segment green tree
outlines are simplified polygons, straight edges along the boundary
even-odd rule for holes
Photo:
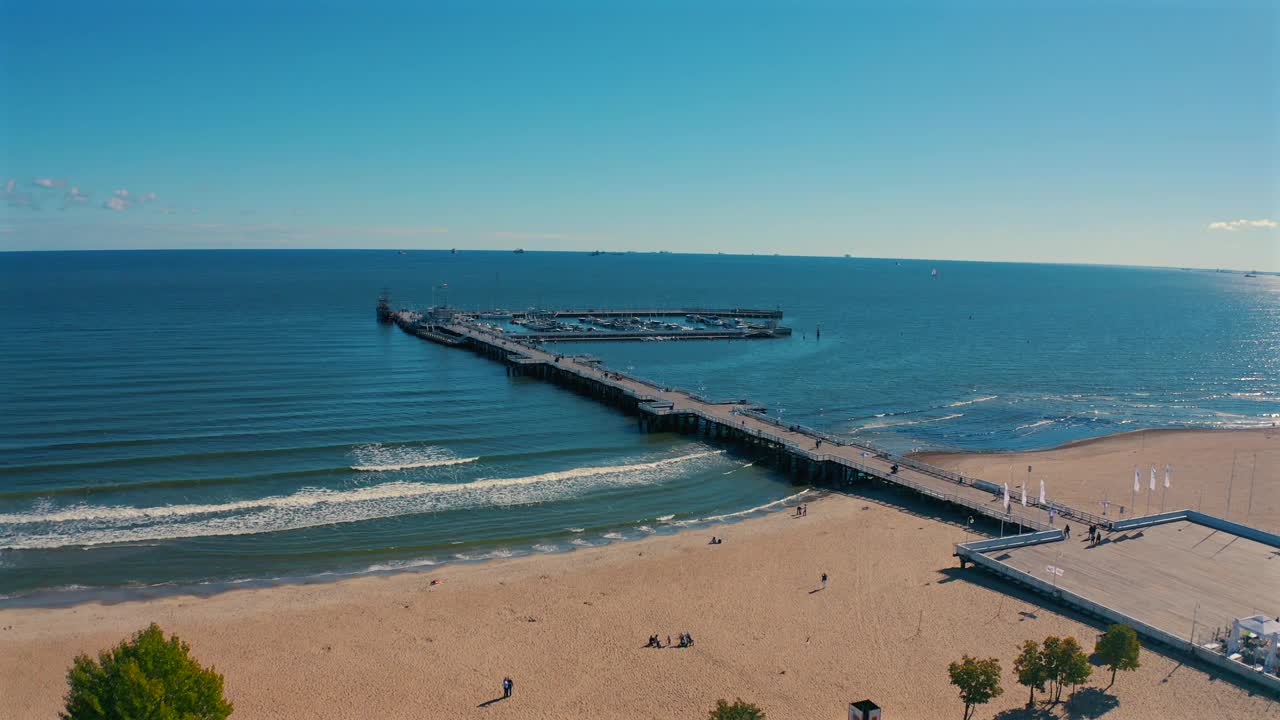
[[[1087,680],[1091,674],[1092,668],[1085,653],[1074,637],[1059,638],[1051,635],[1043,641],[1041,655],[1047,678],[1050,683],[1053,703],[1060,702],[1062,691],[1067,685],[1075,686]]]
[[[739,698],[732,705],[722,699],[718,700],[716,706],[709,712],[709,720],[765,720],[766,716],[763,710],[753,704],[745,702]]]
[[[1117,670],[1133,671],[1140,667],[1139,659],[1140,645],[1135,630],[1125,624],[1111,624],[1106,632],[1096,643],[1094,652],[1104,664],[1111,669],[1112,674],[1108,690],[1114,685]]]
[[[212,669],[205,670],[189,655],[190,647],[175,636],[168,639],[155,623],[112,649],[100,652],[97,661],[86,655],[78,655],[68,673],[69,689],[60,718],[64,720],[226,720],[234,707],[223,698],[223,677]]]
[[[970,720],[977,705],[984,704],[1003,693],[1003,688],[999,685],[1002,670],[997,658],[982,660],[965,655],[960,662],[954,662],[949,665],[950,682],[959,688],[961,699],[965,703],[964,720]]]
[[[1048,679],[1041,650],[1039,644],[1032,640],[1023,643],[1021,654],[1015,659],[1014,668],[1019,683],[1030,688],[1029,700],[1027,706],[1031,708],[1034,704],[1034,693],[1038,690],[1043,692]]]

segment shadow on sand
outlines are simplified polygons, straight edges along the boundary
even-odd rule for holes
[[[1067,716],[1073,720],[1088,720],[1101,717],[1119,706],[1119,702],[1117,698],[1100,688],[1088,687],[1077,690],[1066,704]]]

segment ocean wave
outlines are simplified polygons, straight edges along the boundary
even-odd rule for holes
[[[82,505],[64,508],[39,507],[30,512],[0,514],[0,549],[26,549],[92,545],[203,536],[256,534],[472,507],[507,506],[546,502],[582,494],[600,487],[655,484],[669,476],[664,471],[671,467],[719,455],[719,451],[709,451],[625,465],[584,467],[523,477],[482,479],[466,483],[450,483],[398,481],[342,490],[310,488],[286,495],[211,504],[190,504],[147,507]],[[45,532],[33,533],[18,532],[18,528],[35,525]]]
[[[383,472],[419,468],[456,465],[470,463],[480,459],[476,457],[427,460],[395,464],[379,465],[361,465],[351,466],[350,470],[361,472]]]
[[[766,511],[782,506],[815,492],[811,489],[806,489],[792,495],[744,510],[734,512],[708,516],[674,523],[681,526],[685,526],[702,523],[728,520]]]
[[[413,446],[387,446],[379,443],[357,446],[351,452],[356,462],[350,466],[350,470],[360,472],[385,472],[409,469],[465,464],[476,461],[479,457],[460,458],[446,448],[438,446],[417,447]]]
[[[864,430],[879,429],[890,427],[902,427],[936,422],[940,422],[965,416],[964,413],[955,413],[939,417],[895,422],[873,423],[861,426],[854,429],[855,432]]]
[[[997,395],[991,395],[968,400],[951,403],[944,406],[946,408],[958,407],[973,404],[985,402],[996,399],[1000,396]]]
[[[1043,419],[1032,423],[1017,426],[1015,430],[1031,429],[1055,423],[1059,421],[1059,419]]]

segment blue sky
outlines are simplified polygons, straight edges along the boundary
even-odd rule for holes
[[[24,3],[1,0],[0,249],[278,247],[620,249],[1115,263],[1280,270],[1280,11],[1275,3],[1036,2],[776,3],[331,3]]]

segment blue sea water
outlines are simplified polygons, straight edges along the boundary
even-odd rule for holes
[[[447,289],[449,303],[466,307],[757,306],[782,308],[795,335],[774,341],[563,344],[565,352],[592,352],[612,366],[715,397],[750,397],[781,417],[891,448],[1026,449],[1137,428],[1260,426],[1280,422],[1280,282],[1275,278],[1162,269],[822,258],[643,254],[345,251],[0,253],[0,596],[21,597],[70,589],[101,594],[136,588],[341,575],[532,552],[556,552],[755,513],[802,491],[780,475],[691,438],[639,432],[633,418],[535,379],[507,377],[502,366],[470,353],[430,344],[373,322],[373,300],[386,287],[397,305],[426,306]]]

